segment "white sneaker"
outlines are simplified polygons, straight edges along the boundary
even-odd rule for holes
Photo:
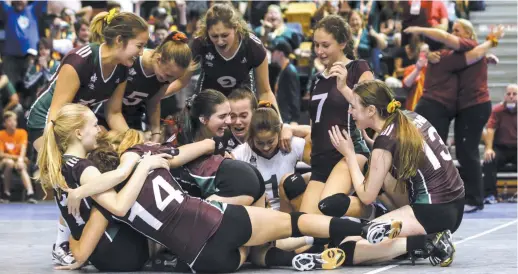
[[[63,242],[63,243],[56,247],[55,243],[53,246],[52,255],[52,257],[53,263],[59,265],[66,266],[75,263],[75,259],[72,254],[69,248],[69,242]]]

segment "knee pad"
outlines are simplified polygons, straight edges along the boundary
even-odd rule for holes
[[[283,188],[285,192],[287,197],[290,201],[296,198],[301,195],[305,192],[307,186],[303,178],[300,174],[296,173],[295,173],[286,177],[286,178],[283,184]]]
[[[349,207],[351,202],[350,197],[342,193],[338,193],[325,198],[320,201],[318,205],[319,209],[324,215],[336,217],[343,217],[347,211]]]
[[[306,214],[302,212],[292,212],[288,214],[290,214],[291,220],[292,233],[291,237],[300,237],[304,236],[300,231],[298,225],[298,219],[299,219],[301,215]]]
[[[344,265],[352,266],[353,265],[354,253],[357,241],[346,241],[338,246],[339,248],[343,250],[346,255],[346,259],[345,260]]]
[[[265,182],[261,174],[255,166],[249,165],[252,169],[256,175],[258,179],[259,185],[259,191],[256,195],[252,195],[254,198],[254,203],[258,200],[264,195],[265,191]]]

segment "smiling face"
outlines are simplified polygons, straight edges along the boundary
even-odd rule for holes
[[[118,56],[119,63],[125,66],[130,67],[134,64],[135,60],[140,56],[142,56],[144,48],[147,43],[150,34],[146,31],[138,34],[134,39],[130,39],[127,43],[125,47],[120,50]]]
[[[259,130],[253,140],[253,144],[256,150],[257,149],[261,154],[261,155],[267,158],[271,157],[277,150],[279,144],[278,140],[279,138],[279,134],[273,131],[263,130]]]
[[[338,60],[340,57],[344,55],[343,51],[345,47],[345,43],[339,44],[332,34],[328,33],[323,28],[315,29],[314,36],[314,49],[317,56],[320,60],[324,66],[328,67]]]
[[[86,119],[86,123],[82,128],[75,131],[75,135],[87,152],[92,150],[96,148],[97,144],[97,137],[101,131],[98,125],[98,120],[95,115],[92,111],[85,112]]]
[[[236,37],[236,29],[226,27],[221,21],[216,24],[212,25],[208,30],[208,35],[211,41],[216,47],[219,51],[224,53],[228,53],[232,47],[235,41]]]
[[[350,113],[352,117],[355,121],[358,129],[362,129],[371,128],[373,125],[373,117],[376,112],[376,108],[372,105],[365,107],[361,104],[361,100],[360,95],[354,94],[354,98],[350,105],[348,112]]]
[[[363,24],[361,16],[356,12],[352,12],[349,18],[349,22],[348,22],[353,32],[358,32],[363,26]]]
[[[469,33],[467,29],[460,23],[459,22],[455,22],[453,25],[452,30],[452,34],[455,36],[462,38],[469,38],[471,37],[471,33]]]
[[[243,99],[234,101],[234,100],[230,101],[231,112],[230,117],[231,115],[231,130],[234,135],[242,141],[244,140],[249,128],[250,123],[252,118],[252,107],[251,103],[249,99]]]
[[[230,113],[231,111],[229,102],[227,101],[219,104],[214,107],[214,112],[207,120],[206,117],[200,117],[201,124],[204,124],[206,131],[208,131],[212,137],[222,137],[227,129],[231,123]]]
[[[179,66],[173,61],[168,62],[164,63],[161,60],[160,54],[155,60],[155,62],[153,62],[153,69],[156,76],[159,82],[172,82],[177,79],[181,78],[185,73],[186,69]]]

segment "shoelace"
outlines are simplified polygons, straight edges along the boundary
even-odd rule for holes
[[[441,263],[441,259],[439,257],[435,256],[431,255],[433,256],[430,256],[429,259],[430,263],[434,266],[436,266],[436,265]]]

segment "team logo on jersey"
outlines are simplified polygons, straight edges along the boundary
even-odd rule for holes
[[[90,80],[91,82],[95,83],[97,81],[97,77],[95,72],[91,77]]]
[[[115,82],[115,84],[119,84],[120,82],[120,78],[117,78]]]
[[[207,61],[211,61],[216,57],[210,52],[208,52],[205,57],[205,59],[209,60]]]
[[[213,63],[208,61],[205,62],[207,66],[212,67],[213,67]]]
[[[17,22],[21,29],[25,29],[29,27],[29,21],[28,17],[27,17],[23,15],[22,15],[18,18]]]
[[[228,144],[229,147],[234,147],[235,145],[234,141],[231,139],[229,139]]]
[[[217,82],[224,88],[231,88],[235,86],[237,82],[235,78],[230,76],[223,76],[219,78],[218,77]]]
[[[130,68],[128,72],[129,74],[129,75],[133,76],[137,74],[134,68]]]
[[[252,166],[257,167],[257,160],[255,156],[251,156],[250,161],[249,161]]]
[[[247,63],[247,61],[246,57],[243,57],[242,61],[240,62],[243,64]]]
[[[88,87],[90,88],[88,89],[94,90],[95,88],[95,87],[94,83],[89,83]]]

